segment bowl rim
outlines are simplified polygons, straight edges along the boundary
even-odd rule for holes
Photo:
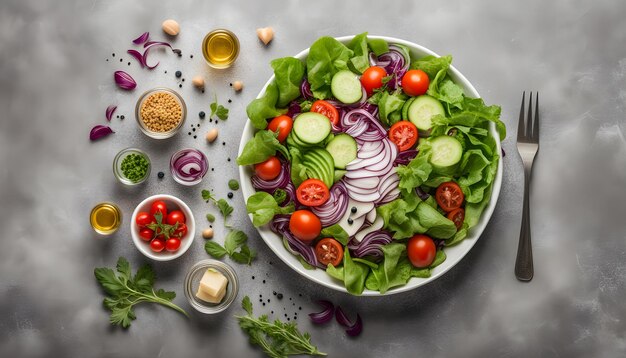
[[[136,206],[130,219],[130,229],[133,243],[138,250],[145,256],[156,261],[171,261],[181,256],[187,252],[195,238],[195,222],[192,211],[186,203],[180,199],[172,195],[166,194],[157,194],[148,197],[143,200]],[[152,201],[155,201],[160,200],[172,202],[178,206],[181,211],[183,211],[187,220],[186,224],[188,228],[187,236],[181,240],[181,246],[177,252],[171,254],[164,250],[167,254],[162,253],[164,252],[155,253],[150,250],[148,244],[139,237],[137,224],[135,222],[137,214],[140,212],[140,208]]]
[[[159,140],[173,137],[183,126],[186,120],[187,110],[186,104],[182,96],[176,91],[170,88],[162,86],[158,86],[147,90],[140,95],[135,106],[135,119],[142,133],[151,138]],[[166,92],[173,95],[176,100],[181,104],[181,119],[177,126],[166,132],[155,132],[148,129],[144,124],[141,118],[140,110],[143,103],[148,97],[150,95],[159,92]]]
[[[187,270],[184,281],[184,293],[190,305],[197,311],[204,314],[217,314],[229,308],[235,300],[239,291],[239,280],[236,272],[233,267],[226,263],[215,259],[205,259],[196,263]],[[209,268],[215,268],[226,276],[228,280],[228,284],[227,293],[230,289],[230,294],[224,297],[223,301],[213,306],[206,306],[197,299],[192,289],[191,279],[196,272],[200,270],[205,270]]]
[[[461,261],[473,247],[482,234],[495,209],[501,188],[503,173],[502,159],[500,155],[495,179],[492,185],[490,201],[483,211],[478,223],[471,229],[467,237],[457,245],[447,248],[448,254],[450,250],[460,251],[453,263],[449,255],[445,262],[433,269],[432,275],[428,278],[411,278],[405,285],[392,288],[383,294],[379,292],[365,289],[361,295],[374,297],[391,295],[409,291],[430,283],[440,277]],[[321,285],[341,292],[348,293],[345,287],[324,272],[324,276],[314,274],[313,272],[322,270],[307,270],[299,263],[298,258],[283,247],[282,240],[266,226],[260,227],[255,227],[262,239],[269,247],[286,265],[306,278]],[[391,44],[400,44],[408,47],[411,53],[418,52],[437,57],[441,57],[436,52],[413,42],[388,36],[368,35],[368,38],[384,40]],[[449,74],[457,84],[462,86],[466,95],[475,98],[480,98],[479,93],[461,72],[451,65],[449,69]],[[248,166],[239,166],[239,174],[244,203],[255,191],[250,182],[251,172]],[[239,156],[255,131],[248,118],[243,129],[238,152]],[[489,127],[490,134],[494,137],[498,153],[501,153],[501,141],[494,122],[490,122]],[[265,92],[268,85],[275,79],[273,73],[260,91],[256,98],[260,98]],[[307,58],[310,46],[297,54],[293,57],[303,60]],[[345,44],[353,39],[356,35],[335,37],[336,40]],[[251,221],[252,216],[248,215]]]

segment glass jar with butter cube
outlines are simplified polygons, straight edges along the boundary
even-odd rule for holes
[[[197,263],[190,268],[185,279],[185,288],[184,292],[191,306],[198,311],[207,314],[211,314],[218,313],[228,308],[236,298],[238,291],[238,279],[236,274],[232,267],[220,261],[208,259]]]

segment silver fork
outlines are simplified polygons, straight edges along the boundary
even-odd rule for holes
[[[527,121],[525,118],[525,92],[523,92],[518,128],[517,139],[517,148],[523,162],[524,170],[524,189],[523,212],[521,228],[515,267],[515,274],[518,280],[523,281],[530,281],[533,277],[534,273],[532,252],[531,237],[529,203],[529,186],[534,159],[539,147],[539,124],[538,101],[538,93],[536,93],[534,116],[532,112],[533,99],[530,91],[530,96],[527,114]]]

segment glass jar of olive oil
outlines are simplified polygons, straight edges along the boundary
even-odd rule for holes
[[[92,210],[90,216],[90,222],[93,230],[102,235],[110,235],[117,231],[121,224],[122,220],[122,216],[121,211],[117,205],[108,202],[104,202],[95,206]]]
[[[202,52],[205,59],[210,66],[214,68],[221,69],[230,67],[234,62],[238,56],[240,46],[239,41],[235,34],[230,31],[223,29],[216,29],[207,34],[204,39],[202,45]]]

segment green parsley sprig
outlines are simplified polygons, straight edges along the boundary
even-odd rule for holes
[[[224,120],[228,119],[229,110],[223,106],[219,104],[218,105],[217,96],[215,96],[215,101],[210,104],[211,112],[209,118],[212,118],[215,114],[219,119]]]
[[[231,259],[238,263],[250,265],[256,256],[256,251],[252,249],[246,244],[248,239],[247,235],[243,232],[239,230],[231,230],[226,236],[225,241],[223,246],[212,240],[207,241],[205,244],[205,251],[212,257],[219,259],[228,254]]]
[[[235,209],[224,199],[218,199],[208,190],[202,190],[201,194],[203,199],[208,202],[212,202],[220,211],[224,218],[224,222],[226,225],[226,220],[232,213]]]

